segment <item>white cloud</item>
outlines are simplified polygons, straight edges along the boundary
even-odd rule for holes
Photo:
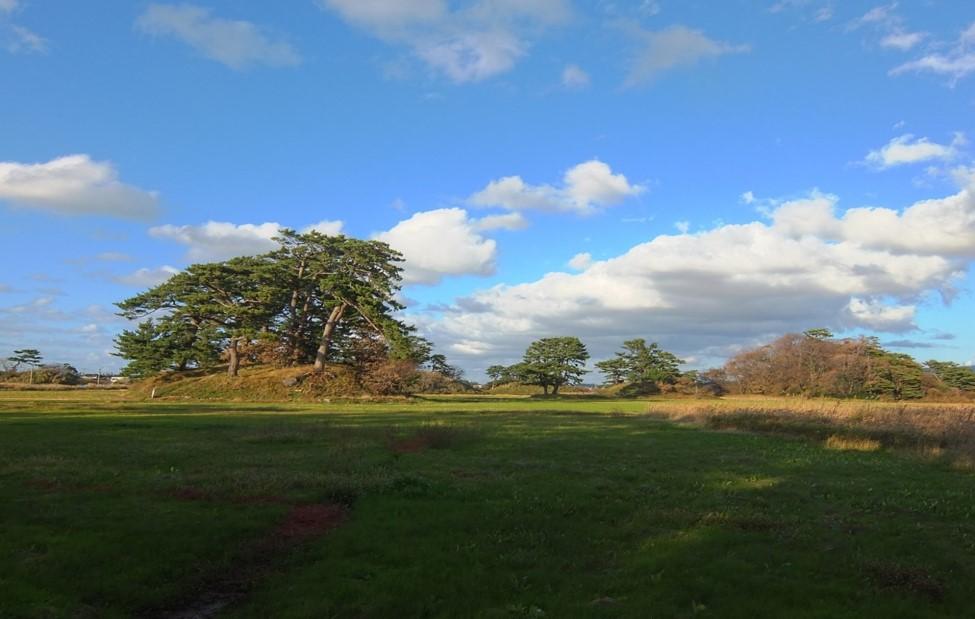
[[[706,59],[719,57],[723,55],[749,52],[749,46],[726,43],[709,38],[703,32],[680,25],[675,25],[659,31],[648,31],[632,24],[628,29],[640,42],[640,49],[633,59],[626,82],[630,86],[641,84],[652,80],[662,73],[675,68],[692,66]]]
[[[686,221],[676,221],[674,226],[680,234],[687,234],[690,229],[690,222]]]
[[[907,134],[894,138],[886,145],[879,149],[871,151],[866,157],[866,163],[879,168],[888,168],[896,166],[934,160],[940,160],[945,161],[953,159],[958,153],[958,148],[964,145],[966,141],[963,134],[957,133],[951,143],[946,145],[933,142],[924,137],[915,139],[913,135]]]
[[[217,261],[239,256],[255,255],[274,250],[279,246],[271,239],[277,235],[283,226],[273,221],[261,224],[236,224],[225,222],[209,221],[199,226],[188,225],[178,226],[169,224],[150,228],[149,233],[152,237],[174,241],[187,247],[187,259],[192,262]]]
[[[546,335],[578,335],[586,341],[596,358],[610,354],[626,337],[649,337],[678,352],[708,358],[721,357],[732,347],[817,324],[839,330],[861,327],[894,332],[913,329],[917,302],[933,292],[949,298],[975,254],[975,173],[969,173],[968,186],[952,196],[919,202],[901,210],[856,207],[836,216],[837,197],[816,192],[806,198],[782,203],[770,213],[771,222],[722,225],[696,234],[660,235],[612,259],[591,262],[581,273],[552,272],[535,281],[514,285],[501,285],[474,293],[443,312],[417,315],[417,324],[436,344],[458,356],[470,367],[515,360],[530,340]]]
[[[415,53],[433,68],[443,73],[453,81],[458,83],[479,81],[510,70],[521,56],[525,54],[525,47],[517,37],[507,31],[492,31],[488,32],[466,32],[449,37],[416,44]]]
[[[373,235],[374,239],[386,242],[404,254],[404,284],[437,284],[447,275],[487,275],[493,273],[496,254],[496,241],[482,237],[481,232],[498,229],[517,229],[528,224],[518,213],[490,216],[479,220],[470,218],[465,210],[458,208],[446,208],[417,213],[386,231]],[[187,247],[186,260],[190,262],[209,262],[272,251],[279,246],[273,239],[284,226],[276,222],[245,224],[210,221],[200,225],[164,225],[150,228],[149,233],[152,237],[176,242]],[[329,235],[342,234],[343,221],[324,220],[316,224],[303,228],[304,232],[313,230]],[[137,285],[165,273],[143,269],[115,281]]]
[[[204,56],[238,70],[255,65],[264,65],[273,67],[292,66],[301,63],[301,58],[296,49],[286,42],[272,39],[259,27],[249,21],[224,19],[213,16],[209,9],[188,4],[176,5],[151,4],[135,23],[138,29],[152,36],[177,38],[199,52]]]
[[[883,47],[895,49],[902,51],[907,51],[913,48],[917,45],[922,42],[927,34],[920,32],[914,32],[896,31],[886,35],[881,39],[880,44]]]
[[[31,30],[10,20],[11,16],[23,7],[18,0],[0,0],[0,48],[14,54],[23,53],[42,53],[47,51],[47,40]]]
[[[528,227],[528,220],[519,212],[513,212],[497,215],[491,215],[478,219],[475,223],[475,228],[479,231],[487,231],[499,229],[510,230],[519,230]]]
[[[360,26],[383,31],[388,30],[397,30],[411,24],[437,21],[448,15],[446,0],[319,0],[319,5],[337,12],[346,20]]]
[[[814,15],[814,20],[818,22],[822,22],[830,20],[834,14],[833,8],[830,6],[823,6],[816,11]]]
[[[144,190],[119,182],[117,172],[110,162],[95,162],[87,155],[71,155],[44,163],[30,164],[14,162],[0,162],[0,201],[6,201],[17,207],[42,210],[71,215],[102,215],[133,219],[147,219],[154,216],[158,209],[158,196],[156,192]]]
[[[576,64],[569,64],[564,67],[561,76],[561,81],[563,86],[568,89],[576,90],[588,88],[590,84],[590,78],[589,74]]]
[[[529,49],[528,34],[538,34],[542,27],[562,23],[570,13],[567,0],[478,0],[464,7],[452,9],[444,0],[318,0],[322,7],[337,13],[346,21],[393,45],[404,46],[435,71],[458,83],[481,81],[510,70]]]
[[[951,85],[975,71],[975,22],[972,22],[959,36],[956,42],[947,46],[947,51],[929,53],[899,66],[890,71],[891,76],[910,72],[918,73],[927,72],[949,77]]]
[[[877,299],[867,300],[856,298],[852,298],[846,307],[851,325],[879,331],[894,332],[903,332],[913,329],[916,309],[913,305],[886,305]]]
[[[81,371],[118,368],[122,362],[111,354],[114,350],[113,339],[119,328],[132,324],[115,315],[113,309],[94,305],[78,309],[59,309],[52,297],[38,297],[32,301],[18,306],[0,307],[0,351],[9,351],[27,346],[40,349],[46,362],[72,364]]]
[[[771,13],[780,13],[790,9],[806,9],[808,5],[812,4],[811,0],[780,0],[769,7],[768,11]],[[811,14],[812,20],[816,22],[822,22],[830,20],[834,16],[834,11],[830,2],[813,7]]]
[[[859,18],[854,21],[848,26],[853,29],[863,26],[880,24],[883,25],[895,25],[901,21],[896,14],[897,2],[886,5],[879,5],[871,9]]]
[[[489,275],[494,272],[496,255],[496,242],[479,235],[478,223],[470,218],[465,210],[458,208],[446,208],[416,213],[387,231],[375,234],[373,238],[385,242],[402,253],[405,259],[403,278],[404,284],[436,284],[448,275]]]
[[[569,260],[567,264],[572,270],[583,271],[589,267],[593,262],[591,254],[586,252],[576,254]]]
[[[341,234],[344,226],[344,222],[340,220],[323,220],[315,224],[306,227],[301,231],[306,233],[311,231],[315,231],[328,236],[333,236]]]
[[[470,203],[477,206],[500,207],[512,210],[526,210],[531,209],[560,212],[574,212],[580,214],[590,214],[602,207],[615,205],[630,197],[636,196],[645,191],[645,186],[630,183],[623,174],[614,174],[608,165],[598,160],[591,160],[572,167],[564,174],[562,187],[547,185],[529,185],[519,176],[510,176],[492,181],[483,189],[468,198]]]
[[[11,53],[44,53],[47,49],[47,40],[29,29],[20,25],[12,24],[0,24],[0,41],[5,49]]]
[[[121,284],[142,288],[147,288],[155,286],[164,282],[180,271],[177,268],[167,265],[156,268],[141,268],[131,273],[113,278],[114,281]]]

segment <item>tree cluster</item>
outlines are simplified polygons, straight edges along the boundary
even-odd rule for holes
[[[722,369],[710,374],[732,392],[774,395],[826,396],[848,398],[913,399],[948,390],[975,393],[975,372],[968,368],[949,362],[930,361],[923,365],[908,355],[885,350],[874,337],[835,339],[827,329],[813,329],[800,334],[788,334],[766,345],[740,353],[731,358]]]
[[[541,386],[544,393],[557,395],[561,386],[579,384],[587,371],[584,366],[590,356],[584,344],[577,337],[554,337],[541,339],[531,343],[525,352],[521,362],[509,366],[499,365],[490,366],[486,371],[492,386],[513,383]],[[694,382],[694,376],[682,374],[679,368],[683,361],[673,354],[664,350],[656,343],[647,343],[645,339],[633,339],[624,342],[623,349],[610,359],[598,362],[594,365],[606,376],[605,385],[633,385],[644,391],[658,391],[662,385],[673,385],[685,379]]]
[[[30,384],[53,384],[76,385],[81,383],[81,377],[76,368],[66,363],[44,363],[42,354],[36,349],[20,349],[14,351],[13,355],[4,360],[0,369],[0,378],[5,381],[14,382],[26,382]],[[26,366],[28,371],[22,371],[21,366]]]
[[[611,385],[628,383],[635,385],[649,385],[674,384],[681,376],[680,365],[685,362],[675,355],[662,349],[657,343],[653,342],[648,345],[645,338],[626,340],[622,349],[613,358],[595,363],[596,367],[604,374],[606,384]]]
[[[400,288],[402,256],[383,242],[282,229],[276,239],[281,248],[261,255],[193,265],[161,284],[117,304],[123,317],[142,321],[136,329],[123,331],[116,340],[117,355],[129,361],[122,374],[140,378],[168,369],[208,368],[224,360],[230,376],[236,376],[243,360],[284,365],[312,364],[319,374],[331,363],[347,363],[361,369],[383,359],[419,364],[431,360],[431,346],[394,315],[403,306],[395,299]],[[447,366],[441,356],[436,362]]]
[[[516,383],[541,386],[545,394],[557,395],[561,386],[579,384],[586,371],[583,367],[590,356],[584,344],[576,337],[551,337],[539,339],[531,343],[524,353],[522,361],[511,366],[493,365],[485,371],[493,384]]]

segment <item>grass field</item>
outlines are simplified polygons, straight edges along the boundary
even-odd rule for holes
[[[947,460],[887,450],[885,440],[829,428],[797,432],[807,438],[707,429],[661,420],[668,417],[734,427],[735,410],[781,411],[785,405],[740,401],[688,402],[448,398],[397,404],[234,404],[127,400],[122,392],[0,392],[0,617],[686,617],[971,617],[970,587],[975,575],[975,475]],[[842,416],[839,405],[819,404],[819,424]],[[781,433],[788,427],[781,414],[771,430]]]

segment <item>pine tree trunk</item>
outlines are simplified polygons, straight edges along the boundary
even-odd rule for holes
[[[298,355],[301,318],[298,313],[298,308],[300,293],[300,287],[304,273],[305,265],[304,259],[299,265],[297,276],[297,286],[293,289],[289,305],[290,323],[288,337],[288,345],[290,349],[287,356],[291,359],[293,365],[296,363]],[[307,300],[304,307],[307,309]]]
[[[238,351],[238,344],[239,338],[231,338],[228,347],[228,355],[229,359],[228,368],[228,376],[233,377],[237,377],[240,363]]]
[[[314,368],[315,372],[323,372],[328,355],[335,329],[346,309],[347,304],[343,303],[333,309],[323,329],[322,337],[319,348],[316,353]]]

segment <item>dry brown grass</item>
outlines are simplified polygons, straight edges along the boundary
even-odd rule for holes
[[[822,441],[830,449],[869,451],[884,449],[904,449],[932,458],[947,457],[955,463],[968,469],[967,463],[975,462],[975,408],[972,404],[875,402],[808,399],[743,397],[722,399],[717,401],[651,402],[648,409],[649,415],[721,429],[733,429],[800,436]]]
[[[877,440],[865,438],[852,438],[835,435],[831,435],[825,442],[826,448],[841,451],[878,451],[881,447],[881,443]]]

